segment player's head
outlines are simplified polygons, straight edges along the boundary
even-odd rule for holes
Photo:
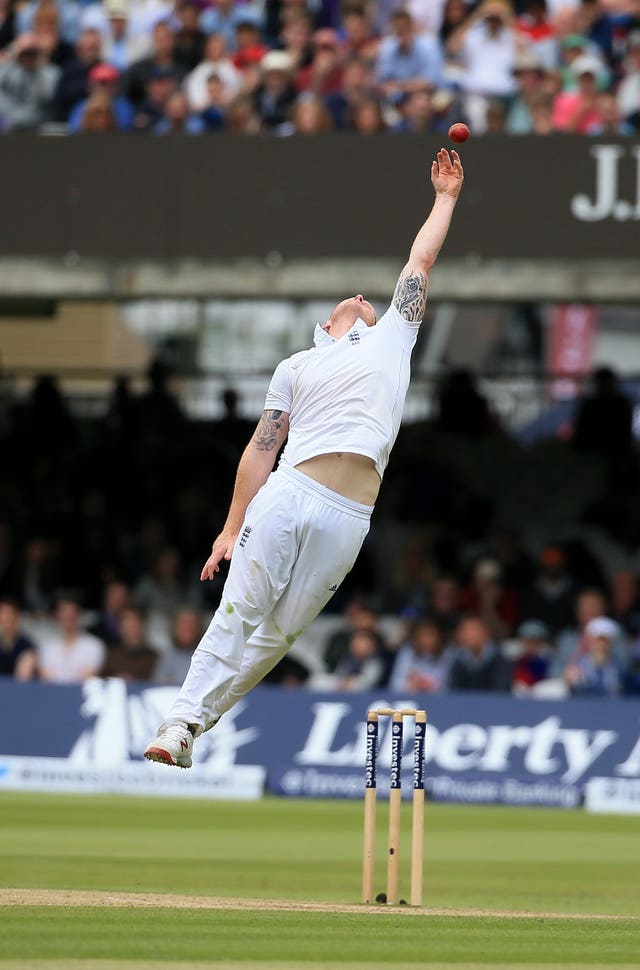
[[[358,319],[362,319],[368,327],[374,326],[377,321],[376,313],[372,305],[360,293],[339,302],[332,312],[328,320],[321,327],[334,339],[339,339],[347,333]]]

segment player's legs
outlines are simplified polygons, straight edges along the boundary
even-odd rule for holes
[[[345,501],[329,505],[325,497],[335,495],[312,482],[308,491],[305,481],[304,524],[301,529],[299,549],[287,586],[271,612],[248,641],[239,671],[227,689],[213,702],[212,709],[217,717],[229,710],[240,698],[260,682],[263,678],[288,651],[295,641],[325,606],[352,567],[369,529],[369,508]]]

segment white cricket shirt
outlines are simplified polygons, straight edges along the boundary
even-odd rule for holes
[[[410,379],[410,356],[416,341],[419,325],[407,322],[392,304],[374,327],[368,327],[360,318],[340,340],[335,340],[318,326],[314,337],[315,347],[295,354],[280,363],[274,373],[265,399],[265,409],[283,410],[290,416],[288,441],[281,459],[292,466],[319,455],[337,452],[361,454],[372,459],[381,478],[388,462],[390,452],[399,430],[404,403]]]

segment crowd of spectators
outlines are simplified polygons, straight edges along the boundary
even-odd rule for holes
[[[489,493],[506,478],[506,494],[535,491],[545,505],[562,502],[558,487],[551,498],[543,481],[535,481],[536,455],[524,450],[510,478],[507,459],[515,450],[469,375],[455,372],[443,379],[434,420],[402,427],[367,542],[355,567],[328,607],[333,633],[316,635],[315,664],[305,665],[304,652],[288,656],[270,675],[273,682],[350,691],[387,685],[397,692],[486,689],[600,695],[640,693],[640,566],[635,555],[640,522],[633,520],[640,476],[632,431],[632,409],[610,370],[602,369],[576,410],[573,439],[555,443],[553,454],[538,467],[558,468],[569,483],[570,507],[584,506],[585,460],[600,469],[599,485],[589,502],[613,537],[618,520],[606,510],[623,510],[625,493],[631,496],[620,539],[630,539],[625,566],[602,561],[580,536],[579,522],[571,540],[542,534],[536,542],[525,540],[531,505],[507,528],[500,520],[500,502],[469,488],[469,477],[482,487],[481,475],[496,454],[497,477],[487,480]],[[181,408],[177,375],[159,360],[150,366],[148,389],[134,395],[125,379],[117,381],[104,418],[75,418],[53,377],[39,377],[27,398],[0,394],[0,446],[5,470],[0,486],[0,675],[62,683],[78,682],[95,675],[180,684],[204,628],[221,597],[222,579],[201,584],[199,570],[225,517],[238,461],[256,423],[240,415],[236,391],[229,389],[221,396],[225,414],[217,421],[189,420]],[[457,478],[455,460],[472,461]]]
[[[445,133],[452,121],[467,120],[475,133],[621,135],[640,131],[640,5],[637,0],[437,0],[410,0],[403,6],[390,0],[263,0],[86,0],[0,0],[0,131],[37,130],[78,133],[123,131],[196,134],[225,131],[241,134],[314,134],[333,130],[363,133]]]

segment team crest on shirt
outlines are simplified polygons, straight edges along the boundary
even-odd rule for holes
[[[251,526],[247,525],[244,529],[242,533],[241,537],[239,541],[239,547],[244,548],[251,533],[253,531]]]
[[[351,344],[360,344],[360,335],[359,331],[355,330],[351,330],[348,334],[348,339]]]

